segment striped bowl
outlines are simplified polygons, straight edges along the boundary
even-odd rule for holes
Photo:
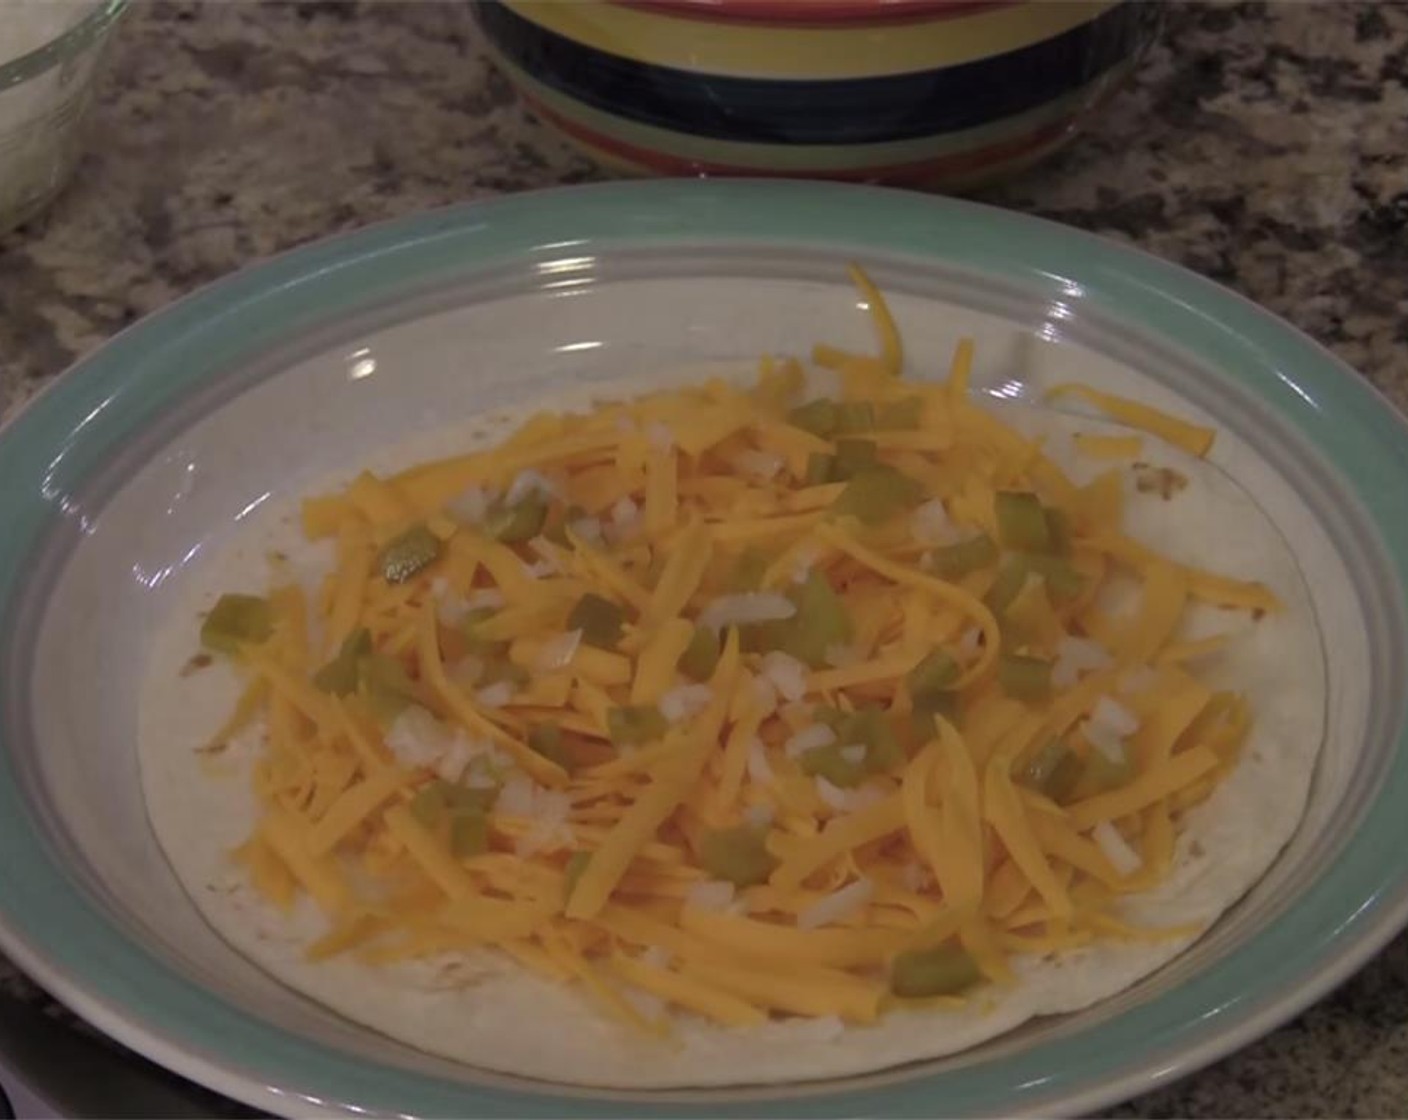
[[[966,189],[1023,168],[1059,148],[1128,75],[1157,33],[1162,5],[1132,0],[624,0],[485,0],[475,10],[495,60],[535,113],[608,168],[633,174],[793,176]]]

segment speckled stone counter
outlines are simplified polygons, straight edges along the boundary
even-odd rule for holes
[[[401,2],[378,4],[163,3],[138,6],[122,32],[104,85],[95,145],[76,182],[45,220],[0,240],[0,407],[13,408],[74,360],[126,324],[249,260],[386,217],[496,193],[595,179],[599,173],[525,113],[485,59],[464,5]],[[1075,147],[984,198],[1126,240],[1206,274],[1280,313],[1357,368],[1402,407],[1408,405],[1408,8],[1400,4],[1177,5],[1165,35],[1134,82]],[[1400,939],[1344,987],[1289,1025],[1227,1060],[1111,1111],[1120,1116],[1391,1116],[1408,1114],[1408,940]],[[0,984],[28,999],[43,999],[0,961]]]

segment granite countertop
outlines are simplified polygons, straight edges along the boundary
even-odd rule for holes
[[[45,219],[0,240],[0,408],[11,409],[78,357],[125,325],[249,260],[386,217],[502,192],[599,178],[593,167],[526,114],[485,58],[462,3],[381,3],[141,4],[126,22],[102,88],[95,143],[74,184]],[[1177,4],[1164,37],[1134,80],[1084,138],[1062,155],[983,197],[1125,240],[1212,277],[1281,314],[1361,371],[1403,409],[1408,403],[1408,7],[1389,4]],[[1383,1116],[1408,1114],[1408,939],[1400,938],[1353,980],[1295,1021],[1227,1060],[1111,1111],[1119,1116]],[[0,960],[0,986],[35,1002],[44,999]]]

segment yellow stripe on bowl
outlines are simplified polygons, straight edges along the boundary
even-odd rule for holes
[[[545,29],[581,44],[641,63],[724,76],[788,79],[864,78],[938,69],[963,64],[1029,46],[1082,25],[1115,5],[1118,0],[1041,0],[909,23],[833,28],[793,28],[763,27],[680,18],[640,9],[583,0],[502,0],[509,9]]]

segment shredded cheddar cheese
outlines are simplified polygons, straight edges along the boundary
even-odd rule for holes
[[[1246,701],[1193,674],[1231,638],[1181,636],[1193,602],[1263,613],[1278,605],[1268,589],[1173,562],[1124,534],[1120,470],[1078,486],[1032,442],[968,401],[973,343],[959,342],[945,382],[903,380],[903,342],[881,294],[859,268],[851,271],[880,336],[878,358],[818,345],[811,357],[840,392],[809,396],[807,371],[794,359],[764,359],[752,390],[719,381],[529,421],[499,446],[380,477],[363,472],[340,493],[310,497],[301,508],[304,534],[334,542],[335,564],[311,602],[289,587],[270,592],[268,634],[232,643],[246,685],[218,743],[262,716],[267,740],[253,777],[264,815],[236,856],[257,892],[282,909],[306,893],[326,915],[329,930],[306,950],[311,961],[348,953],[369,965],[488,945],[554,982],[578,984],[604,1013],[647,1033],[665,1029],[625,997],[630,989],[729,1027],[800,1015],[870,1023],[895,999],[948,999],[978,984],[1013,984],[1012,954],[1060,952],[1095,941],[1180,935],[1128,926],[1118,899],[1167,875],[1184,814],[1232,767],[1252,721]],[[1079,396],[1121,422],[1203,455],[1213,432],[1081,385],[1052,390]],[[1079,435],[1078,450],[1102,461],[1137,457],[1141,437]],[[1141,588],[1131,613],[1104,614],[1097,593],[1114,576]],[[1130,698],[1118,686],[1136,672],[1154,682]]]

